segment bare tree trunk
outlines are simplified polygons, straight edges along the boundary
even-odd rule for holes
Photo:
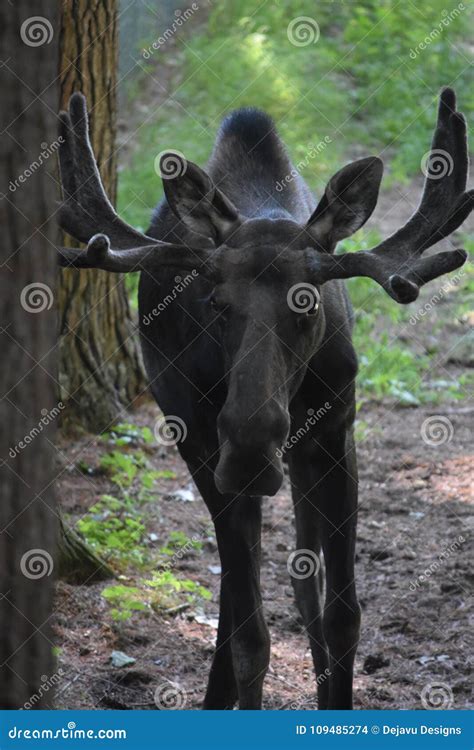
[[[56,355],[56,255],[55,196],[57,192],[54,154],[57,132],[58,87],[57,82],[59,14],[55,4],[45,0],[37,0],[33,9],[30,0],[18,0],[14,4],[2,3],[0,7],[0,40],[3,62],[0,73],[2,94],[0,160],[7,173],[0,202],[0,224],[2,228],[0,247],[0,298],[2,367],[0,374],[0,708],[49,707],[53,692],[45,684],[52,676],[54,668],[50,621],[52,611],[56,537],[56,517],[53,485],[54,475],[54,424],[60,409],[56,402],[57,380]]]
[[[61,345],[60,350],[60,378],[62,399],[67,406],[65,424],[77,424],[93,432],[103,431],[133,400],[146,387],[140,351],[122,277],[98,271],[64,270],[61,274],[59,296]],[[87,97],[91,118],[91,138],[106,191],[114,203],[116,194],[116,159],[114,150],[116,127],[117,28],[116,0],[63,0],[60,39],[60,71],[61,105],[64,109],[73,91],[82,91]]]

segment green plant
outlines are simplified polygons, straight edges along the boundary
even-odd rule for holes
[[[145,613],[148,609],[148,605],[142,600],[142,593],[141,588],[123,585],[116,585],[105,588],[101,594],[111,607],[111,615],[113,620],[117,622],[123,622],[129,620],[134,612],[140,611]]]
[[[159,550],[161,554],[168,556],[172,556],[177,552],[185,553],[185,552],[193,550],[198,551],[202,550],[203,544],[198,540],[193,539],[187,536],[184,532],[178,531],[172,531],[169,535],[166,544]]]
[[[124,622],[130,619],[136,611],[147,614],[172,609],[183,604],[195,604],[203,600],[209,600],[212,596],[210,591],[196,582],[189,579],[180,579],[168,570],[159,573],[155,573],[151,579],[139,581],[133,586],[123,584],[107,587],[102,591],[102,595],[111,607],[111,616],[115,622]]]
[[[142,544],[145,531],[143,520],[136,510],[134,501],[128,497],[122,500],[109,495],[103,495],[98,503],[94,504],[83,518],[77,523],[77,529],[96,553],[119,569],[123,569],[131,564],[142,566],[147,562],[149,555],[147,548]]]

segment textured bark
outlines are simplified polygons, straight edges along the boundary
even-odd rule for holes
[[[61,274],[59,293],[60,325],[60,370],[61,398],[68,408],[64,413],[66,425],[75,424],[95,432],[103,431],[133,400],[146,387],[140,351],[122,277],[98,271],[82,271],[64,270]],[[115,0],[63,0],[60,41],[60,73],[61,107],[65,108],[70,95],[75,91],[81,91],[86,95],[91,116],[91,138],[105,188],[114,203],[116,194],[116,156],[114,150],[116,123],[117,21]],[[72,246],[76,243],[68,239],[64,244]]]
[[[54,664],[49,623],[52,611],[56,526],[54,494],[54,452],[51,441],[54,431],[57,382],[56,359],[56,251],[54,157],[41,157],[57,137],[56,111],[58,103],[57,71],[59,14],[55,3],[39,0],[34,4],[34,14],[29,0],[0,4],[0,42],[3,63],[0,69],[0,83],[2,91],[0,161],[3,166],[0,207],[1,240],[0,245],[0,350],[3,356],[0,377],[0,708],[47,708],[51,701]],[[34,29],[28,19],[33,15],[42,17],[47,23]]]
[[[93,551],[89,548],[73,529],[67,527],[60,516],[59,528],[60,532],[58,559],[59,576],[71,584],[84,585],[116,577],[114,572],[109,565],[95,555]]]

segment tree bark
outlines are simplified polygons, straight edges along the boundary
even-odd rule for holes
[[[139,346],[132,319],[123,277],[99,271],[63,270],[59,290],[60,328],[60,371],[61,397],[66,406],[63,423],[66,427],[73,424],[94,432],[104,431],[119,416],[144,389],[146,384]],[[61,107],[65,108],[73,91],[81,91],[86,95],[90,113],[91,139],[105,188],[113,204],[116,196],[116,155],[114,149],[116,129],[117,33],[116,0],[63,0],[60,39],[60,75]],[[69,239],[63,244],[78,245]]]
[[[58,86],[57,81],[59,16],[56,4],[45,0],[36,0],[33,14],[30,0],[18,0],[14,4],[2,3],[0,7],[1,85],[2,90],[0,160],[6,172],[6,183],[1,186],[0,213],[1,236],[0,247],[0,350],[3,356],[0,377],[0,709],[45,708],[51,705],[54,664],[50,624],[55,566],[56,522],[54,491],[54,451],[52,443],[56,418],[60,410],[57,403],[56,320],[56,250],[57,231],[54,218],[56,187],[54,148],[57,137]]]
[[[74,530],[66,526],[60,515],[59,524],[59,544],[58,557],[60,578],[72,584],[81,585],[86,585],[116,577],[115,573],[107,563],[99,558],[95,554],[85,543]]]

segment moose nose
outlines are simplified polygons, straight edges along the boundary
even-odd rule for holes
[[[220,454],[214,477],[219,492],[252,495],[275,495],[281,486],[283,479],[283,465],[278,452],[285,440],[289,429],[289,415],[278,403],[272,402],[250,417],[245,417],[239,409],[225,406],[218,418],[218,426]]]

